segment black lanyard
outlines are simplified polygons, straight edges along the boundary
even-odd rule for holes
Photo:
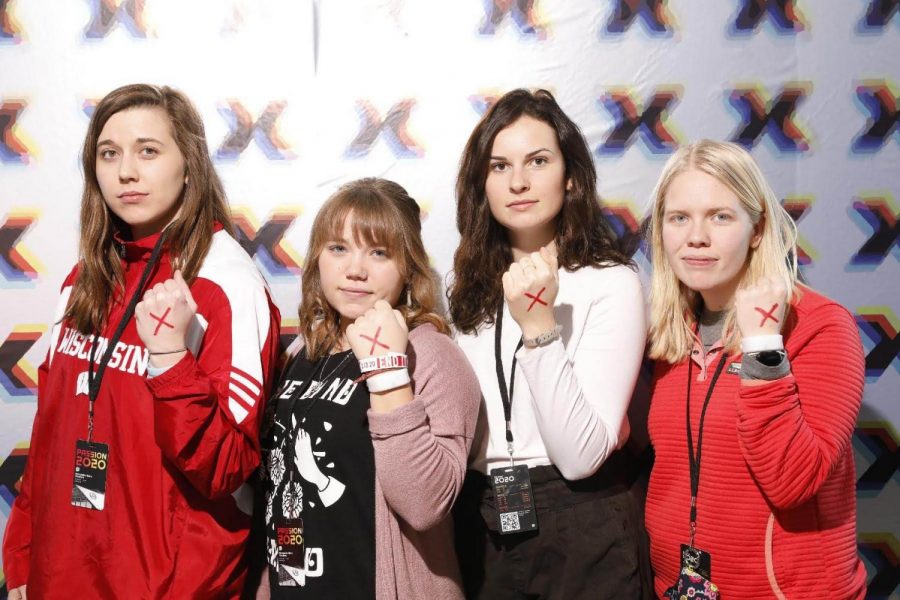
[[[287,410],[284,414],[286,420],[285,425],[285,432],[290,431],[290,435],[285,435],[282,440],[279,446],[283,446],[288,439],[296,439],[298,433],[302,423],[319,398],[317,397],[311,399],[301,415],[297,418],[296,423],[293,428],[290,428],[290,418],[293,413],[296,402],[309,392],[312,388],[316,381],[316,372],[318,369],[318,377],[322,377],[322,386],[326,380],[339,373],[353,351],[347,351],[348,353],[328,375],[323,377],[324,372],[329,356],[321,357],[313,367],[310,377],[305,386],[292,394],[289,400],[290,403]],[[305,354],[305,348],[300,351]],[[297,359],[303,359],[299,355]]]
[[[158,260],[167,232],[163,230],[154,246],[149,260],[143,271],[136,289],[127,306],[126,310],[106,348],[95,373],[94,368],[95,351],[100,339],[99,333],[95,333],[89,356],[89,381],[88,442],[92,441],[93,434],[94,406],[106,368],[111,358],[112,354],[133,314],[137,304],[142,296],[144,287],[152,272]]]
[[[696,454],[694,450],[690,413],[693,358],[688,357],[688,364],[687,400],[686,405],[687,438],[689,457],[691,494],[690,515],[691,539],[690,547],[693,547],[696,525],[697,511],[696,504],[699,488],[701,456],[705,416],[714,388],[727,360],[727,355],[723,349],[722,354],[708,388],[702,408],[698,430]]]
[[[517,362],[516,354],[523,345],[523,338],[520,338],[513,354],[511,375],[508,390],[502,362],[501,340],[502,336],[503,302],[498,308],[495,324],[495,363],[499,389],[503,406],[506,429],[507,448],[512,462],[513,450],[513,435],[511,429],[511,409],[514,387],[515,374]]]

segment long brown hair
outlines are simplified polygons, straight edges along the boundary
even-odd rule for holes
[[[450,328],[438,313],[438,285],[421,238],[420,208],[403,187],[392,181],[374,178],[365,178],[343,185],[327,200],[318,213],[313,224],[302,281],[302,300],[299,310],[300,332],[304,340],[307,357],[311,360],[317,360],[341,346],[342,332],[339,313],[328,304],[322,289],[318,259],[327,242],[342,238],[345,219],[351,218],[354,238],[371,246],[383,246],[396,264],[405,283],[397,309],[402,313],[410,329],[425,323],[433,324],[440,332],[447,334]]]
[[[214,222],[219,222],[231,234],[233,230],[223,187],[210,159],[202,119],[188,98],[175,89],[144,84],[133,84],[118,88],[107,95],[98,103],[92,115],[82,150],[82,165],[85,183],[81,201],[80,256],[78,274],[65,315],[80,332],[87,334],[101,330],[105,325],[110,306],[123,292],[123,271],[113,236],[118,232],[127,238],[131,235],[128,226],[108,208],[102,196],[96,174],[97,144],[100,133],[111,116],[122,111],[137,108],[160,108],[169,116],[172,135],[184,159],[187,180],[180,199],[181,208],[177,219],[167,227],[166,243],[175,267],[180,268],[188,281],[195,277],[209,249],[214,231]]]
[[[523,116],[528,116],[548,124],[556,133],[565,164],[565,177],[570,182],[557,221],[555,238],[560,266],[570,271],[587,266],[601,267],[618,264],[633,266],[631,259],[623,252],[612,229],[602,213],[596,189],[596,172],[588,146],[579,128],[561,109],[549,91],[517,89],[504,95],[489,109],[473,131],[464,149],[456,184],[457,224],[461,239],[454,256],[454,277],[447,294],[453,325],[462,333],[473,333],[481,324],[491,324],[503,300],[501,278],[512,262],[512,254],[506,229],[492,216],[485,194],[485,187],[493,143],[497,134]]]

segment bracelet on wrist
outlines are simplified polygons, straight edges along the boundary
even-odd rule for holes
[[[776,351],[784,349],[783,338],[781,334],[774,334],[770,335],[758,335],[741,338],[741,348],[743,353],[759,352],[764,351]]]
[[[392,390],[409,384],[411,381],[407,367],[406,368],[394,369],[378,374],[366,379],[366,383],[370,393],[377,393]]]
[[[182,349],[175,350],[155,352],[149,352],[149,355],[152,356],[165,355],[174,354],[182,352],[186,352],[188,350],[185,348],[180,348]]]
[[[358,384],[371,378],[384,373],[395,370],[404,368],[406,367],[397,367],[393,368],[378,369],[380,370],[366,372],[354,380],[354,383]]]
[[[562,326],[558,324],[550,330],[537,335],[533,338],[527,338],[523,337],[523,346],[527,348],[533,348],[543,346],[561,338],[561,334]]]
[[[390,352],[386,354],[376,356],[372,356],[359,360],[360,372],[363,374],[379,370],[401,368],[406,368],[408,365],[407,355],[395,352]]]

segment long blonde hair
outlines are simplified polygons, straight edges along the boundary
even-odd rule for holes
[[[650,357],[676,363],[687,358],[692,347],[696,313],[700,303],[700,295],[680,282],[668,262],[664,251],[662,233],[666,194],[673,180],[679,175],[689,170],[698,170],[713,177],[735,194],[761,234],[759,246],[749,249],[748,262],[738,288],[750,287],[764,277],[773,277],[782,281],[791,300],[799,291],[796,252],[797,230],[793,220],[777,199],[751,155],[738,144],[704,139],[679,148],[666,164],[654,189],[649,231],[653,267],[650,290]],[[733,305],[728,308],[723,328],[726,352],[737,353],[740,343],[740,334],[736,325]]]
[[[304,340],[307,358],[315,361],[340,347],[343,333],[341,327],[339,313],[329,305],[322,289],[318,260],[323,249],[329,241],[342,238],[345,219],[352,217],[353,236],[371,246],[384,246],[395,262],[405,283],[397,309],[403,314],[410,329],[429,322],[445,335],[450,331],[445,321],[438,313],[438,285],[421,238],[420,208],[403,187],[392,181],[374,178],[364,178],[344,185],[327,200],[318,213],[313,224],[302,280],[302,301],[299,309],[300,333]]]
[[[160,108],[169,118],[173,137],[185,161],[185,170],[188,180],[182,192],[180,215],[167,229],[166,243],[174,266],[181,269],[187,282],[195,277],[211,245],[215,222],[219,222],[231,234],[232,226],[223,187],[209,156],[202,119],[187,97],[174,89],[143,84],[132,84],[113,90],[100,101],[93,112],[83,145],[82,164],[85,182],[81,201],[80,254],[78,274],[64,318],[71,321],[77,330],[85,334],[101,330],[105,324],[111,303],[123,292],[124,276],[113,236],[117,231],[130,235],[129,227],[111,211],[104,201],[97,178],[96,169],[98,138],[110,117],[119,112],[139,107]]]

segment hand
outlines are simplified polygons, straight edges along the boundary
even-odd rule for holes
[[[746,288],[737,290],[735,297],[735,310],[737,324],[743,337],[781,334],[786,304],[786,289],[783,283],[774,278],[763,278],[756,285]]]
[[[327,485],[328,479],[321,471],[316,463],[312,448],[311,440],[307,432],[303,429],[299,429],[297,438],[295,442],[295,456],[294,461],[299,473],[304,480],[315,485],[319,491],[323,490]]]
[[[375,304],[347,328],[346,335],[352,350],[357,359],[381,355],[391,352],[406,354],[408,338],[408,327],[402,314],[397,310],[393,309],[387,301],[377,300]]]
[[[173,278],[157,284],[146,292],[141,302],[136,305],[135,316],[138,335],[151,354],[150,361],[155,368],[174,364],[183,357],[183,353],[168,354],[153,356],[155,352],[168,352],[185,348],[186,333],[191,320],[196,313],[197,307],[189,288],[179,271],[175,271]]]
[[[553,309],[559,286],[557,255],[555,249],[551,250],[547,247],[542,247],[539,252],[534,252],[511,265],[509,269],[502,277],[504,293],[511,315],[519,325],[525,337],[532,338],[553,328],[556,324]]]
[[[9,590],[8,596],[8,600],[27,600],[26,585],[23,585],[16,588]]]

